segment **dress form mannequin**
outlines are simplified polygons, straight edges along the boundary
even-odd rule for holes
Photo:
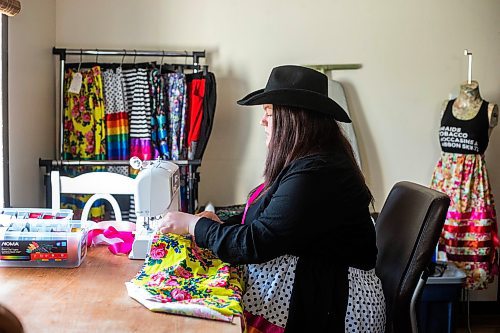
[[[497,125],[499,113],[498,106],[483,100],[479,91],[479,84],[475,81],[460,85],[460,92],[456,99],[448,100],[444,103],[439,134],[442,153],[432,176],[431,188],[447,194],[451,200],[442,234],[438,246],[438,260],[449,261],[454,263],[467,274],[465,288],[471,290],[485,289],[492,282],[498,268],[498,260],[496,250],[500,244],[498,240],[495,207],[484,156],[492,129]]]
[[[483,100],[480,94],[478,81],[471,81],[471,83],[463,83],[460,87],[460,92],[453,105],[452,112],[457,119],[464,120],[469,120],[475,117],[479,111]],[[488,106],[489,132],[488,134],[491,135],[492,129],[498,124],[499,112],[498,105],[489,102]],[[449,100],[446,100],[443,105],[443,112]]]

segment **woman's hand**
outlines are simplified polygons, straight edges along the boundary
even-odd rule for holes
[[[169,212],[160,220],[159,229],[162,234],[168,233],[172,233],[182,235],[190,233],[190,234],[194,235],[195,226],[198,221],[201,217],[186,213],[180,212]]]
[[[214,221],[221,223],[223,223],[220,219],[214,212],[208,211],[204,211],[197,214],[196,215],[196,216],[208,218]]]

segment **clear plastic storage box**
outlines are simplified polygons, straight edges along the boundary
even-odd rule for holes
[[[86,256],[87,231],[80,221],[71,220],[73,214],[71,210],[31,209],[2,209],[0,213],[0,267],[78,267]]]

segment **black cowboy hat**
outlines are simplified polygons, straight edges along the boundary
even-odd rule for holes
[[[299,66],[288,65],[273,68],[265,88],[251,93],[237,102],[240,105],[254,105],[271,104],[288,106],[301,108],[326,114],[333,115],[336,120],[340,122],[350,123],[351,121],[346,112],[335,101],[328,97],[328,81],[327,76],[315,70]]]

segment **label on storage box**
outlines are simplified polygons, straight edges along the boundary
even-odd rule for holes
[[[20,241],[4,240],[0,240],[0,260],[19,261],[62,261],[68,259],[67,240],[63,239],[64,240],[52,240],[48,241],[42,240]]]

